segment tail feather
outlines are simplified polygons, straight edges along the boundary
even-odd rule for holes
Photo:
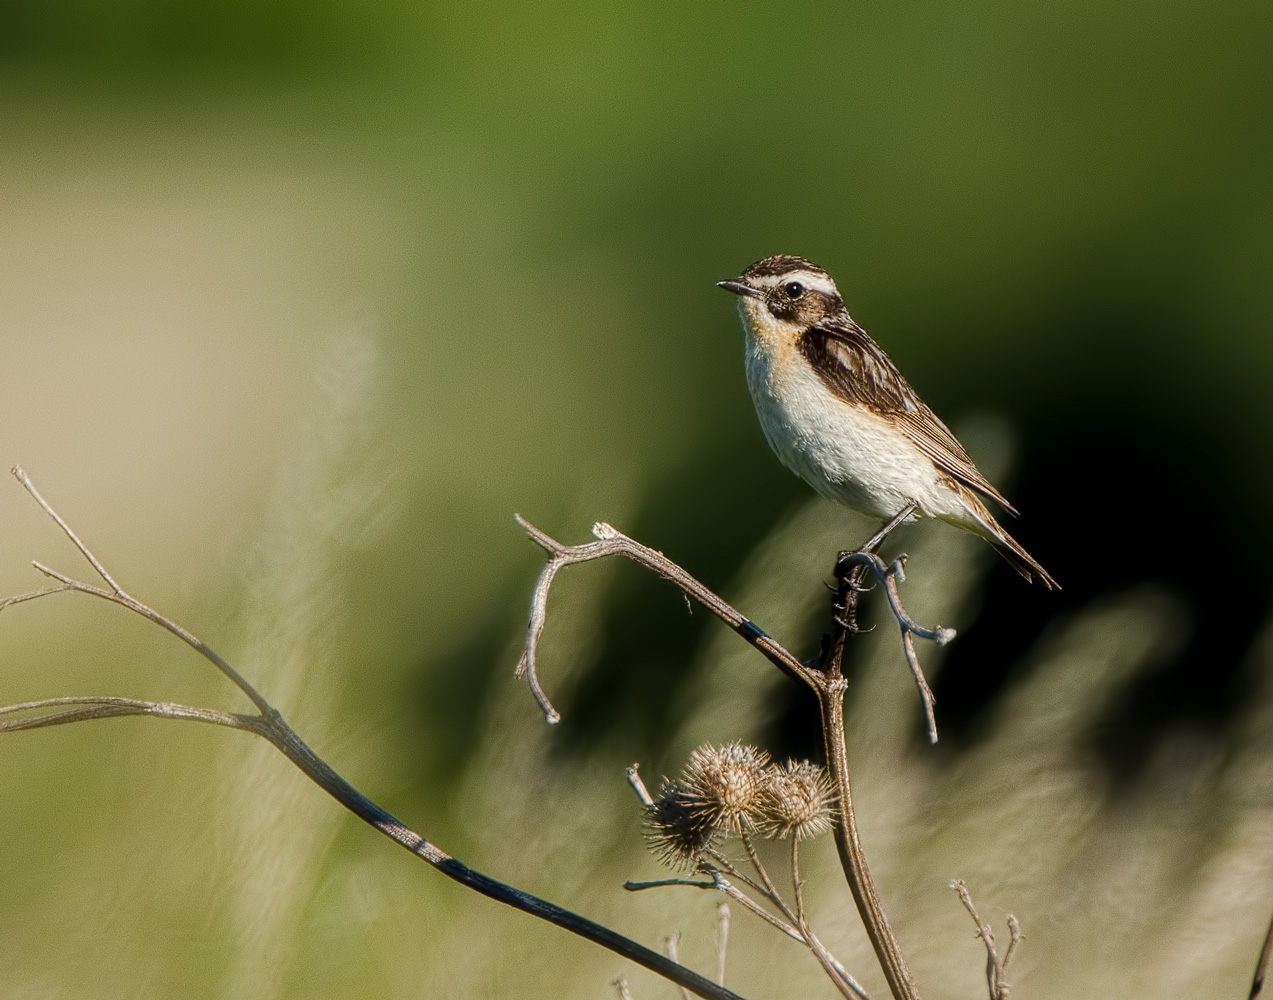
[[[1013,538],[1003,528],[980,500],[965,492],[961,497],[967,518],[949,518],[949,522],[972,530],[986,539],[999,555],[1003,558],[1029,582],[1038,582],[1049,589],[1060,589],[1059,583]]]
[[[999,527],[998,537],[991,536],[987,539],[998,554],[1002,557],[1029,582],[1037,581],[1049,589],[1061,589],[1058,582],[1013,538]]]

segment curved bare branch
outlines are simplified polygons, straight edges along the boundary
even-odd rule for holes
[[[250,732],[269,741],[306,775],[348,810],[452,879],[491,898],[556,925],[608,949],[709,1000],[743,1000],[737,994],[661,954],[583,916],[493,878],[460,862],[370,800],[346,781],[296,734],[277,711],[217,653],[180,625],[129,595],[35,488],[26,472],[15,466],[13,474],[81,552],[111,589],[96,587],[36,563],[34,567],[59,585],[1,600],[0,608],[59,593],[79,592],[118,604],[171,632],[212,663],[251,699],[260,714],[239,715],[215,709],[110,696],[70,696],[0,706],[0,716],[33,712],[42,714],[0,722],[0,733],[128,715],[145,715],[210,723]]]
[[[547,602],[552,583],[559,569],[565,566],[621,554],[659,574],[716,615],[784,672],[814,686],[813,672],[804,663],[715,593],[661,553],[639,543],[604,522],[594,523],[592,531],[595,541],[572,546],[560,543],[518,515],[514,517],[533,540],[550,555],[538,579],[532,597],[526,645],[515,672],[516,676],[526,676],[533,695],[550,725],[560,721],[561,716],[544,693],[537,676],[536,654],[547,616]]]

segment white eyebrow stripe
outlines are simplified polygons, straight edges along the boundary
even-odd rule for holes
[[[796,281],[802,283],[806,288],[830,295],[838,295],[838,291],[834,283],[827,275],[801,269],[789,271],[779,275],[766,275],[756,283],[768,287],[774,287]]]
[[[826,275],[805,271],[797,272],[794,280],[800,281],[809,289],[831,295],[838,295],[838,291],[833,281]]]

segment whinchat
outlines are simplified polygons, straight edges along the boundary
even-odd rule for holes
[[[1013,515],[1017,511],[979,471],[959,441],[910,386],[882,349],[852,320],[832,279],[823,269],[800,257],[779,254],[753,263],[739,278],[720,281],[719,286],[737,294],[746,337],[745,362],[747,380],[765,437],[781,461],[820,493],[868,515],[890,519],[914,502],[917,516],[935,517],[985,538],[1027,581],[1035,580],[1050,588],[1059,586],[1049,573],[999,525],[983,501],[989,499]]]

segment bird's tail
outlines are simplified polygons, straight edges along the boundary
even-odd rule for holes
[[[998,554],[1023,576],[1027,582],[1038,582],[1049,589],[1060,589],[1060,585],[995,519],[982,503],[965,496],[964,501],[972,518],[976,523],[974,530],[988,541]]]
[[[996,551],[1029,582],[1037,581],[1049,589],[1060,589],[1060,584],[1013,538],[1000,527],[997,537],[988,535],[988,540]]]

